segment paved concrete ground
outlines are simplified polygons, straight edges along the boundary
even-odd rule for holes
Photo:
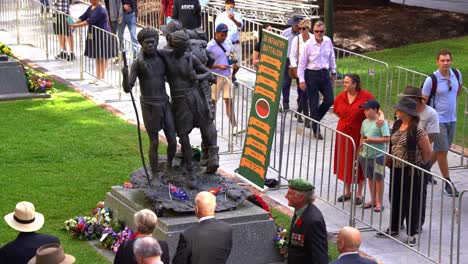
[[[390,0],[394,3],[403,4],[410,6],[416,6],[429,8],[433,9],[442,10],[460,13],[468,14],[468,1],[466,0]]]
[[[286,161],[280,170],[282,175],[306,178],[317,186],[317,194],[320,198],[316,203],[325,216],[329,232],[337,232],[339,228],[349,223],[349,217],[345,212],[350,212],[349,203],[340,204],[335,202],[337,196],[341,195],[343,186],[334,176],[331,166],[332,162],[335,136],[332,130],[323,128],[322,132],[325,136],[325,140],[321,141],[314,140],[310,133],[309,129],[305,128],[290,114],[285,114],[287,131],[286,137],[290,143],[282,145],[276,138],[270,165],[276,169],[269,170],[268,178],[277,178],[279,169],[279,149],[281,145],[285,148],[281,158]],[[80,88],[82,93],[92,95],[96,102],[107,104],[121,111],[126,119],[134,119],[134,113],[129,96],[123,93],[119,95],[119,91],[115,88],[105,84],[94,86],[87,83],[94,78],[87,73],[81,81],[79,74],[79,63],[73,63],[54,60],[47,60],[44,51],[29,45],[15,45],[17,38],[6,32],[0,30],[0,40],[13,48],[14,53],[23,58],[27,58],[45,68],[51,73],[63,78]],[[380,239],[375,237],[375,231],[368,226],[378,229],[386,229],[388,224],[389,209],[380,214],[357,208],[356,213],[357,219],[367,223],[367,226],[357,221],[357,226],[363,230],[364,241],[362,246],[362,250],[386,263],[430,263],[427,259],[422,257],[410,250],[401,243],[390,239]],[[440,183],[429,190],[429,197],[433,197],[433,221],[431,225],[426,224],[419,239],[420,249],[424,254],[436,255],[438,260],[439,248],[438,240],[441,235],[443,243],[440,251],[442,263],[449,263],[448,259],[451,254],[449,246],[452,207],[447,197],[442,195]],[[246,119],[251,99],[249,91],[246,87],[254,82],[255,76],[251,73],[245,71],[238,74],[241,84],[239,88],[235,89],[235,96],[239,100],[237,116],[240,127],[246,128]],[[238,167],[240,159],[240,146],[244,143],[244,134],[242,133],[235,137],[233,143],[234,153],[229,153],[229,142],[222,137],[218,137],[218,143],[222,149],[221,164],[223,170],[231,173]],[[468,189],[468,169],[451,170],[452,179],[460,190]],[[219,101],[217,114],[218,120],[224,120],[217,123],[218,134],[226,134],[227,120],[222,112],[222,105]],[[268,195],[283,205],[287,205],[284,195],[286,189],[268,190]],[[468,209],[466,204],[461,208],[462,220],[462,239],[468,238],[468,227],[464,224],[468,216]],[[335,129],[337,120],[334,115],[329,114],[324,118],[324,123]],[[199,133],[196,129],[191,135],[192,144],[200,144],[200,138]],[[76,16],[84,11],[84,5],[74,5],[72,14]],[[459,156],[450,153],[450,164],[456,166],[459,162]],[[111,67],[106,75],[118,74],[118,67]],[[292,90],[291,107],[295,108],[295,98],[296,92]],[[405,242],[406,235],[402,234],[398,239]],[[468,245],[461,245],[462,250],[468,250]],[[437,165],[433,171],[439,175]],[[388,180],[386,180],[386,191],[388,194]],[[453,227],[458,228],[456,222]]]

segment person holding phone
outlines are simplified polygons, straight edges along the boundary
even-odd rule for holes
[[[222,23],[227,25],[228,27],[227,39],[231,41],[233,45],[234,55],[237,59],[240,66],[242,63],[242,55],[241,44],[239,38],[240,32],[243,26],[243,17],[241,13],[235,11],[235,0],[225,0],[225,11],[219,14],[216,18],[215,23],[215,27]],[[233,74],[233,81],[235,81],[235,75],[236,71]]]

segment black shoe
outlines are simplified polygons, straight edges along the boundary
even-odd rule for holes
[[[355,200],[355,204],[357,205],[361,205],[363,202],[362,198],[356,197]]]
[[[76,59],[75,56],[74,52],[71,52],[67,57],[67,61],[74,61]]]
[[[298,123],[303,123],[304,121],[302,117],[303,116],[297,115]]]
[[[305,122],[305,127],[307,128],[311,128],[311,121],[306,119]]]
[[[450,197],[454,197],[453,196],[457,197],[459,196],[459,192],[458,191],[455,187],[454,185],[453,188],[454,193],[453,194],[452,190],[449,185],[445,184],[444,188],[444,192]]]
[[[323,140],[323,135],[319,132],[314,132],[314,137],[319,140]]]
[[[68,58],[68,54],[64,51],[62,51],[62,52],[54,57],[57,59],[61,59],[66,60]]]
[[[348,200],[351,199],[351,194],[350,196],[346,196],[342,195],[341,196],[337,198],[338,203],[339,202],[343,202]]]
[[[408,237],[407,243],[410,247],[414,247],[415,246],[417,241],[415,236],[412,236]]]
[[[397,236],[398,234],[398,232],[396,231],[391,231],[391,233],[389,229],[388,229],[384,232],[380,232],[376,233],[376,237],[383,238],[385,238],[389,236]]]
[[[283,106],[283,110],[289,110],[290,109],[289,104],[290,103],[284,103]]]

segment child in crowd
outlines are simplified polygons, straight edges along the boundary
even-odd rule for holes
[[[361,128],[361,135],[360,144],[365,143],[382,151],[378,151],[370,147],[364,146],[359,156],[359,163],[364,174],[368,180],[371,196],[371,200],[363,205],[365,209],[373,207],[375,212],[380,212],[383,210],[382,201],[383,180],[384,168],[384,154],[386,151],[386,143],[388,143],[390,139],[390,133],[388,125],[386,121],[382,126],[378,127],[377,124],[380,106],[379,102],[375,100],[368,100],[367,102],[360,106],[364,111],[366,118],[363,122]]]

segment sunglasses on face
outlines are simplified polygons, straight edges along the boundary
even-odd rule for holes
[[[314,30],[314,33],[324,33],[324,30]]]
[[[300,27],[299,29],[303,31],[305,31],[309,29],[306,27]]]

